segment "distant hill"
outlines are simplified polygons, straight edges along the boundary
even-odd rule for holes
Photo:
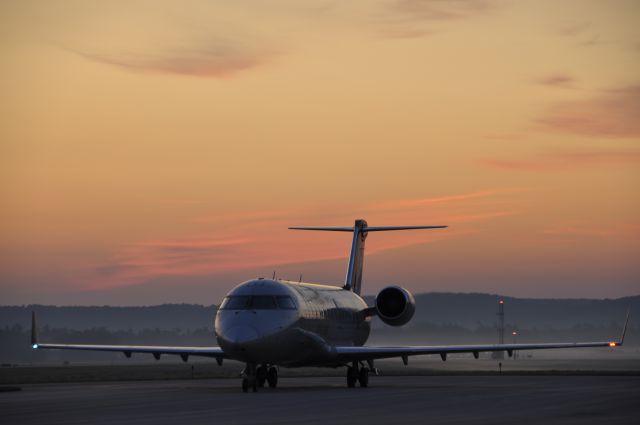
[[[63,307],[38,305],[20,306],[0,306],[0,364],[94,361],[120,362],[125,360],[121,353],[101,353],[78,351],[32,350],[29,343],[31,310],[37,311],[42,340],[75,343],[204,346],[216,344],[213,332],[213,321],[218,307],[189,304],[166,304],[156,306],[134,307],[93,306],[77,307]],[[640,296],[608,300],[576,299],[532,299],[505,297],[505,319],[507,338],[511,338],[510,329],[518,329],[518,342],[606,340],[618,334],[627,308],[631,308],[633,317],[640,322]],[[447,344],[495,342],[497,337],[495,327],[498,296],[485,294],[427,293],[416,295],[417,310],[413,320],[403,327],[393,329],[374,318],[370,344]],[[637,328],[632,319],[626,343],[627,349],[635,350],[639,344]],[[137,356],[135,361],[152,361],[152,356]],[[365,297],[369,303],[373,305],[373,297]]]
[[[640,296],[625,297],[616,299],[542,299],[503,297],[495,295],[475,293],[428,293],[416,295],[416,313],[412,322],[417,326],[425,322],[441,324],[456,324],[460,326],[471,328],[494,325],[497,321],[498,299],[504,299],[505,323],[524,328],[539,327],[569,328],[577,324],[587,324],[597,326],[609,326],[613,322],[620,322],[624,319],[627,309],[631,308],[633,317],[640,317]]]
[[[37,311],[40,326],[78,330],[97,328],[138,331],[146,329],[174,330],[188,331],[205,328],[211,329],[217,306],[213,305],[207,306],[191,304],[166,304],[155,306],[133,307],[95,306],[62,307],[38,305],[18,306],[0,306],[0,328],[13,326],[17,324],[25,328],[30,327],[30,314],[32,310]],[[640,318],[640,295],[615,299],[540,299],[505,297],[505,321],[507,325],[522,328],[568,328],[577,325],[609,326],[613,323],[621,323],[628,307],[632,309],[632,317]],[[427,324],[460,326],[465,328],[492,327],[496,322],[498,295],[475,293],[426,293],[416,295],[417,312],[407,328],[418,328]],[[374,297],[369,295],[366,300],[372,306]],[[378,322],[375,327],[384,326]]]

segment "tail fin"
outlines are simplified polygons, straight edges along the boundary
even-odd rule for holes
[[[369,227],[364,219],[357,219],[353,227],[291,227],[288,229],[297,230],[334,231],[349,232],[353,232],[353,239],[344,289],[351,290],[360,295],[361,289],[363,267],[365,240],[369,232],[401,230],[445,228],[448,226],[385,226]]]

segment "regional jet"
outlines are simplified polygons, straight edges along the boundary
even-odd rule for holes
[[[278,367],[346,367],[346,385],[351,388],[357,385],[368,387],[370,373],[378,373],[373,362],[378,359],[400,358],[408,365],[408,356],[425,355],[439,355],[444,362],[450,353],[470,353],[477,359],[481,352],[507,352],[510,357],[515,350],[533,350],[590,347],[615,347],[622,346],[629,318],[628,314],[619,340],[600,342],[414,346],[365,346],[370,333],[371,317],[376,316],[390,326],[401,326],[409,322],[415,312],[415,299],[408,290],[399,286],[387,286],[376,295],[374,306],[368,306],[361,296],[365,242],[368,235],[375,232],[420,229],[440,229],[448,226],[399,226],[385,227],[369,226],[365,220],[358,219],[352,227],[290,227],[295,230],[351,232],[353,236],[345,283],[341,287],[275,279],[258,278],[241,283],[229,292],[220,305],[214,321],[215,336],[219,346],[200,347],[115,345],[90,345],[41,343],[38,338],[35,312],[32,317],[32,348],[37,349],[64,349],[121,352],[129,359],[133,353],[148,353],[159,359],[163,354],[180,356],[185,363],[191,355],[214,358],[220,366],[224,359],[238,360],[246,365],[241,374],[243,392],[256,391],[267,384],[272,388],[278,385]]]

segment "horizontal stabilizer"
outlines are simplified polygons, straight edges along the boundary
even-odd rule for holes
[[[287,229],[294,230],[304,230],[325,231],[334,231],[349,232],[353,232],[355,228],[351,227],[290,227]]]
[[[368,227],[364,230],[368,231],[366,232],[385,231],[404,230],[427,229],[447,228],[449,226],[374,226],[372,227]]]
[[[405,230],[428,229],[446,228],[449,226],[372,226],[370,227],[368,226],[361,229],[361,231],[366,232],[386,231]],[[350,232],[354,232],[354,227],[289,227],[290,230],[302,230],[325,231],[331,231]]]
[[[340,232],[349,232],[353,233],[353,239],[346,279],[343,288],[354,292],[360,295],[362,276],[365,240],[369,232],[405,230],[430,229],[439,229],[449,227],[447,226],[368,226],[367,222],[362,219],[357,219],[352,227],[289,227],[289,229],[294,230],[329,231]]]

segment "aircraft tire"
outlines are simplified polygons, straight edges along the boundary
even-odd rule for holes
[[[364,388],[368,387],[369,377],[369,369],[365,367],[362,367],[359,372],[358,376],[358,380],[360,384],[360,386]]]
[[[247,393],[249,388],[249,381],[246,377],[242,379],[242,391],[245,393]]]
[[[358,374],[357,369],[356,369],[352,367],[348,367],[347,370],[347,384],[348,388],[353,388],[358,380]]]
[[[266,366],[261,366],[257,368],[256,375],[257,383],[259,388],[263,388],[265,385],[265,383],[268,378],[268,371]]]
[[[275,388],[277,387],[278,377],[278,373],[276,367],[272,367],[268,369],[266,380],[267,379],[269,387],[271,388]]]

